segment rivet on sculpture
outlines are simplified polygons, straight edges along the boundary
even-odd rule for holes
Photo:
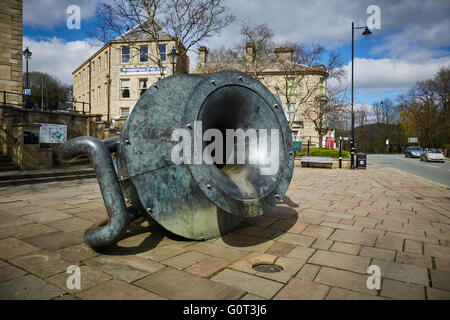
[[[129,116],[120,136],[102,141],[92,137],[79,137],[64,143],[58,150],[58,157],[62,162],[72,161],[81,156],[88,156],[95,170],[108,215],[108,219],[91,227],[85,232],[84,239],[90,247],[101,247],[116,243],[136,215],[126,207],[125,196],[141,214],[152,219],[171,232],[189,239],[211,239],[232,231],[244,218],[262,215],[281,201],[288,188],[292,176],[294,164],[294,150],[291,132],[279,101],[263,84],[248,75],[234,71],[221,71],[204,77],[183,74],[167,77],[157,82],[142,95]],[[197,122],[202,124],[200,135],[210,129],[218,129],[225,136],[228,129],[277,131],[276,141],[269,139],[268,149],[277,150],[276,157],[277,170],[270,174],[263,174],[264,165],[247,160],[256,155],[246,150],[244,164],[228,162],[208,164],[204,161],[174,163],[172,154],[179,141],[174,141],[172,135],[176,129],[191,130],[193,136]],[[198,144],[192,143],[191,157],[199,156]],[[203,140],[201,152],[210,142]],[[114,161],[110,155],[116,153]]]

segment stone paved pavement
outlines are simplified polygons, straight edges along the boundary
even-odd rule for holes
[[[201,242],[182,239],[170,234],[158,226],[138,219],[118,244],[100,252],[89,249],[83,242],[83,232],[86,227],[106,216],[96,179],[0,188],[0,299],[450,299],[450,191],[390,169],[371,166],[365,171],[296,168],[291,186],[283,203],[262,217],[248,219],[234,232],[220,238]],[[369,290],[366,285],[368,265],[377,265],[381,268],[382,284],[381,290]],[[73,264],[81,267],[81,290],[66,288],[67,267]],[[269,274],[256,271],[251,266],[263,263],[275,263],[283,268],[282,272]]]

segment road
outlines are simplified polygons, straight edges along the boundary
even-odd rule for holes
[[[438,183],[450,187],[450,162],[440,163],[425,162],[421,161],[417,158],[405,158],[404,155],[378,154],[380,155],[368,155],[367,163],[379,166],[389,167],[404,171]]]

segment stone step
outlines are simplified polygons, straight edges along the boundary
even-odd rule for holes
[[[94,178],[96,177],[95,173],[78,173],[78,174],[58,176],[53,176],[34,178],[22,178],[22,177],[14,179],[8,180],[4,180],[0,181],[0,187],[23,185],[43,183],[62,181],[78,180],[83,179]]]

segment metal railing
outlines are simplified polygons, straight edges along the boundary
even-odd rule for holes
[[[47,111],[64,112],[68,113],[83,114],[91,114],[91,108],[90,103],[86,102],[81,102],[73,100],[67,100],[56,98],[42,96],[24,95],[23,93],[15,92],[4,91],[0,91],[0,100],[2,105],[6,105],[19,106],[27,109]]]

